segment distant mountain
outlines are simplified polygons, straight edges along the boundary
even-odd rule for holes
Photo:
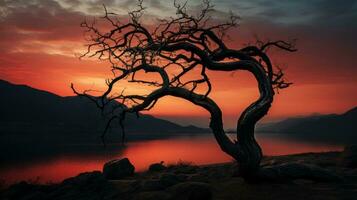
[[[332,136],[353,135],[357,135],[357,107],[356,107],[340,115],[336,114],[324,115],[305,117],[297,118],[290,118],[279,122],[273,123],[263,124],[257,127],[257,132],[276,133],[298,134],[300,135],[317,135]]]
[[[92,136],[99,136],[104,129],[107,120],[102,117],[99,109],[91,102],[87,99],[76,96],[66,97],[62,97],[46,91],[35,89],[25,85],[16,85],[0,79],[0,135],[12,133],[29,136],[41,134],[45,137],[53,137],[54,135],[74,137],[78,135],[86,134]],[[175,133],[206,133],[210,130],[191,126],[181,126],[166,120],[156,118],[149,115],[140,114],[138,119],[133,113],[126,116],[125,127],[128,137],[132,134],[159,135],[165,136]],[[120,129],[116,123],[108,134],[113,135],[120,135]]]

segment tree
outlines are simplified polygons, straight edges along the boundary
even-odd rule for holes
[[[232,13],[226,22],[211,20],[209,13],[214,9],[209,1],[203,1],[203,7],[199,14],[193,16],[187,11],[186,4],[181,5],[175,2],[177,16],[160,20],[156,28],[139,23],[145,9],[139,0],[138,9],[129,13],[130,21],[123,23],[105,8],[104,20],[110,24],[108,31],[102,31],[93,23],[84,22],[80,25],[90,34],[90,42],[86,53],[82,56],[96,57],[110,62],[114,78],[107,80],[107,89],[100,96],[93,96],[86,92],[80,93],[72,86],[73,91],[78,95],[87,97],[103,110],[110,104],[112,112],[106,130],[115,119],[122,125],[124,137],[123,121],[127,113],[136,113],[153,108],[158,100],[165,96],[172,96],[184,99],[207,110],[210,114],[210,127],[221,149],[236,160],[239,164],[239,173],[247,180],[257,179],[262,173],[260,164],[262,157],[262,151],[254,136],[255,125],[262,117],[266,115],[273,101],[276,90],[287,88],[291,83],[284,81],[284,71],[273,65],[267,53],[270,48],[276,48],[291,52],[296,51],[293,43],[280,40],[263,42],[258,40],[254,45],[247,45],[239,49],[231,49],[225,43],[226,34],[228,30],[237,26],[239,18]],[[236,141],[232,141],[225,133],[222,120],[222,113],[219,107],[210,96],[212,86],[207,71],[222,71],[231,72],[241,70],[250,72],[257,81],[260,94],[259,98],[244,110],[237,123],[237,130]],[[147,95],[136,94],[125,94],[124,90],[119,93],[114,92],[114,86],[123,80],[133,83],[149,86],[155,88]],[[138,78],[137,74],[142,72],[159,74],[160,80]],[[200,79],[188,79],[188,73],[199,73]],[[113,107],[114,101],[121,103]]]

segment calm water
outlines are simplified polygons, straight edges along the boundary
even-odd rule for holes
[[[6,163],[2,163],[0,167],[0,178],[7,183],[11,183],[23,180],[29,180],[38,181],[43,183],[50,182],[58,182],[68,177],[77,175],[78,173],[86,171],[101,170],[104,163],[107,161],[115,158],[128,157],[135,167],[137,171],[143,171],[152,163],[163,161],[168,164],[183,161],[191,162],[195,164],[207,164],[231,161],[232,159],[221,151],[218,146],[212,135],[203,135],[199,136],[188,136],[157,140],[150,140],[127,143],[125,147],[118,144],[113,144],[105,149],[100,145],[69,145],[53,153],[46,152],[46,149],[40,150],[35,154],[27,157],[15,158]],[[277,135],[269,134],[266,134],[257,136],[265,155],[280,155],[307,152],[320,152],[340,150],[344,147],[341,145],[318,143],[291,139]],[[15,153],[13,157],[18,155]]]

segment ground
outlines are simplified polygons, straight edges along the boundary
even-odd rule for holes
[[[67,179],[61,183],[46,185],[30,184],[23,182],[13,185],[1,191],[1,199],[109,199],[133,199],[137,200],[142,199],[163,200],[188,199],[192,200],[205,199],[207,200],[212,199],[222,200],[249,199],[256,200],[282,199],[305,200],[312,199],[331,200],[329,199],[350,200],[357,199],[357,168],[347,167],[343,164],[343,152],[328,152],[326,153],[309,153],[293,155],[269,157],[264,158],[262,165],[267,166],[292,162],[318,166],[327,170],[340,178],[333,181],[318,182],[309,180],[300,179],[284,182],[267,182],[251,184],[246,182],[241,178],[237,176],[237,167],[234,162],[202,166],[196,166],[189,163],[179,163],[175,165],[168,166],[164,169],[157,166],[153,168],[154,170],[141,173],[136,173],[134,176],[119,180],[107,180],[101,172],[87,172],[71,178]]]

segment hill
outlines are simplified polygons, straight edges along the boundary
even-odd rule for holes
[[[75,135],[86,135],[89,137],[97,137],[103,132],[107,119],[103,118],[99,109],[91,102],[85,98],[76,96],[62,97],[52,93],[32,88],[25,85],[16,85],[0,79],[0,134],[15,134],[23,136],[28,136],[41,135],[50,138],[56,135],[63,137],[67,135],[76,138]],[[156,118],[150,115],[140,114],[138,119],[136,115],[130,114],[126,116],[125,125],[125,129],[128,134],[129,139],[134,137],[129,134],[138,135],[158,135],[164,137],[170,134],[179,133],[207,133],[207,129],[200,128],[192,126],[181,126],[166,120]],[[116,123],[108,134],[115,137],[120,138],[120,130],[118,125]]]
[[[342,114],[334,114],[314,116],[306,117],[294,118],[290,118],[279,122],[273,123],[262,124],[257,128],[258,132],[273,133],[282,133],[299,135],[304,136],[316,136],[337,137],[342,136],[341,133],[345,136],[353,136],[357,138],[357,107],[355,107]]]

